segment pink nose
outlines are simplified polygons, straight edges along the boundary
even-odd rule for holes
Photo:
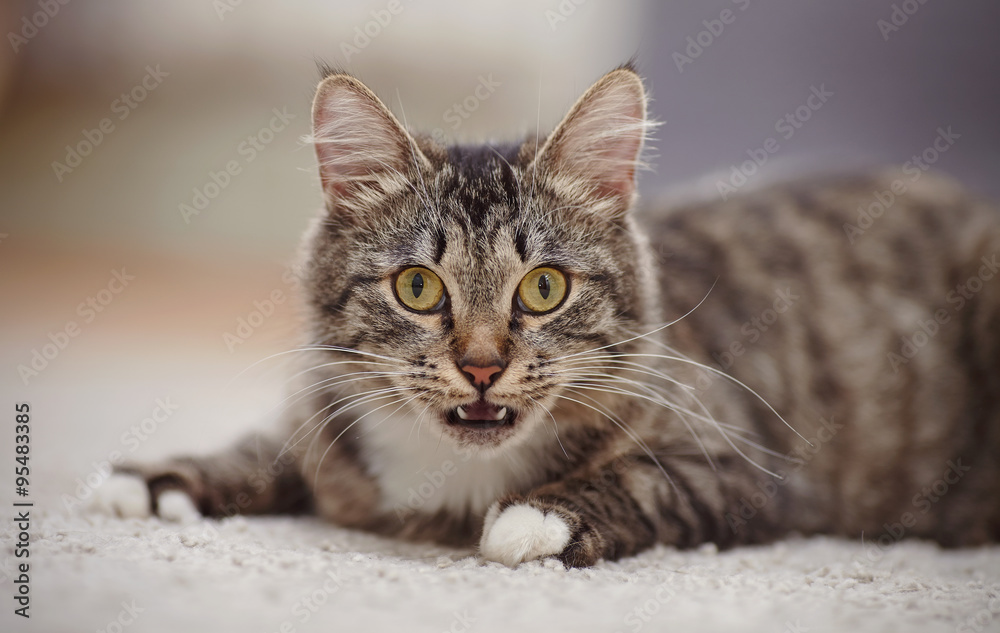
[[[495,365],[484,367],[469,364],[461,367],[461,370],[471,378],[474,386],[490,386],[493,376],[503,371],[502,367]]]

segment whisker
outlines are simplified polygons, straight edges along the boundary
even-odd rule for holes
[[[618,369],[652,376],[665,380],[685,390],[694,390],[694,388],[673,378],[673,377],[641,364],[622,360],[618,358],[610,356],[598,357],[601,362],[612,363],[615,365],[614,369]],[[599,365],[586,365],[584,361],[578,360],[563,364],[570,369],[564,370],[553,370],[551,374],[571,373],[577,371],[589,369],[611,370],[611,367]],[[593,362],[591,359],[585,362]]]
[[[412,140],[408,139],[408,143],[412,162],[415,166],[420,184],[421,191],[417,191],[416,187],[412,187],[428,208],[434,208],[430,195],[428,191],[421,166],[421,161],[418,160],[418,149]],[[399,105],[404,127],[408,129],[408,124],[404,108],[398,88],[397,87],[396,95]]]
[[[581,401],[567,396],[563,394],[556,394],[555,397],[567,400],[589,408],[606,417],[615,424],[631,439],[637,444],[654,463],[670,484],[676,489],[674,483],[659,460],[644,441],[633,431],[609,412],[601,410],[593,406]],[[582,394],[572,389],[568,389],[578,395],[587,398],[599,405],[601,404],[585,394]]]
[[[680,356],[675,356],[647,353],[624,353],[619,356],[626,357],[640,357],[657,358],[690,364],[697,367],[726,379],[741,387],[758,399],[788,428],[808,445],[813,447],[813,444],[808,440],[783,418],[780,413],[757,392],[740,380],[720,370],[705,364]]]
[[[377,399],[400,390],[400,388],[384,388],[349,395],[339,399],[322,408],[317,411],[299,426],[290,436],[286,441],[278,455],[280,457],[293,448],[300,442],[311,434],[318,428],[324,424],[327,420],[332,418],[326,418],[308,431],[291,446],[287,445],[299,434],[299,432],[323,412],[340,403],[352,399],[356,399],[360,402],[368,401],[368,399]],[[341,407],[330,415],[334,417],[350,408]]]
[[[318,487],[321,466],[326,457],[337,441],[352,427],[366,417],[382,409],[393,405],[400,401],[402,396],[391,402],[382,405],[360,416],[353,421],[338,434],[330,443],[317,462],[314,480],[314,489]],[[419,395],[419,393],[403,401],[395,410],[383,417],[375,426],[377,426],[396,413]]]
[[[385,392],[364,397],[356,400],[337,409],[326,415],[295,443],[297,444],[310,435],[314,436],[313,437],[306,451],[307,456],[311,453],[326,426],[338,417],[347,412],[358,407],[374,403],[389,398],[393,398],[394,403],[400,396],[400,392],[405,389],[395,389],[390,392]],[[348,428],[354,424],[358,420],[354,420],[348,426]],[[319,412],[310,417],[310,420],[314,419]],[[386,404],[391,406],[392,402]]]
[[[625,344],[643,338],[648,337],[669,327],[679,322],[691,314],[705,302],[711,292],[717,284],[719,278],[717,278],[701,300],[693,308],[683,315],[644,334],[638,335],[631,338],[588,350],[552,359],[549,360],[552,362],[558,362],[567,359]]]
[[[646,399],[677,413],[680,420],[695,440],[712,469],[717,470],[715,462],[709,453],[701,437],[687,419],[690,414],[697,418],[702,417],[667,400],[662,393],[658,393],[654,386],[641,383],[627,379],[590,374],[590,376],[598,376],[590,379],[605,387],[605,381],[609,379],[634,385],[650,392],[657,397],[651,398],[611,385],[606,385],[616,391],[595,387],[588,383],[570,382],[569,385],[614,394],[625,395]]]
[[[420,424],[422,424],[422,417],[427,411],[431,405],[429,401],[422,411],[418,414],[414,420],[407,438],[408,443],[412,437],[415,429],[417,431],[417,435],[418,447],[419,449],[420,433],[419,435],[420,428]]]
[[[361,364],[388,367],[398,367],[389,363],[379,362],[364,360],[346,360],[344,361],[339,361],[314,365],[300,371],[287,378],[285,382],[290,382],[299,377],[307,373],[330,367],[348,364]]]
[[[325,427],[336,418],[346,412],[361,406],[387,398],[394,397],[402,391],[409,389],[407,386],[382,390],[381,392],[369,395],[344,405],[327,415],[301,438],[302,440],[309,435],[314,435],[307,450],[307,454],[312,450]],[[325,407],[309,418],[314,419],[318,414],[330,407]]]
[[[532,399],[532,401],[548,415],[552,422],[554,435],[556,440],[567,460],[571,459],[559,436],[558,429],[558,424],[550,409]]]
[[[393,362],[399,364],[403,364],[402,360],[354,349],[337,346],[318,344],[314,344],[282,351],[267,356],[253,363],[238,373],[227,384],[225,389],[227,389],[238,379],[248,371],[262,363],[277,357],[289,354],[295,353],[315,351],[331,351],[347,353],[353,353],[362,356],[376,358]]]
[[[714,426],[727,442],[742,456],[746,457],[737,447],[733,446],[731,439],[724,429],[722,424],[718,422],[698,395],[692,390],[685,394],[693,399],[706,416],[701,416],[686,408],[681,407],[675,403],[664,400],[663,404],[676,411],[683,414],[689,414]],[[581,369],[605,369],[599,366],[591,366],[583,368],[576,367],[574,371],[559,372],[583,376],[594,379],[612,380],[634,385],[646,390],[656,390],[656,386],[618,376],[613,376],[605,374],[580,374]],[[783,455],[741,437],[736,438],[742,442],[770,455],[785,458]],[[634,370],[638,372],[667,378],[664,374],[655,371],[651,372]],[[683,421],[688,427],[694,437],[702,444],[700,438],[681,416]],[[746,458],[749,462],[760,468],[753,460]],[[671,394],[662,391],[660,397]],[[725,425],[731,429],[740,428],[729,425]],[[673,383],[687,387],[676,381],[671,380]],[[705,451],[706,458],[712,461]],[[629,363],[635,365],[639,364]]]
[[[301,399],[332,387],[348,384],[365,380],[370,380],[376,377],[401,376],[411,375],[406,372],[387,372],[373,371],[371,372],[353,372],[324,379],[302,388],[286,397],[281,401],[269,409],[268,413],[275,410],[294,398],[296,402]],[[349,378],[352,376],[359,376],[354,378]]]
[[[608,393],[623,395],[629,395],[645,399],[664,407],[679,413],[678,408],[663,401],[619,389],[596,387],[588,384],[572,383],[568,384],[579,388]],[[734,444],[728,434],[717,425],[717,429],[723,438],[732,449],[749,463],[760,470],[780,479],[778,475],[765,467],[761,465],[747,455],[738,447]],[[713,465],[714,470],[714,464],[706,452],[706,456]]]

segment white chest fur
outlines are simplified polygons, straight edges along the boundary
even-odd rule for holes
[[[489,455],[456,448],[448,438],[442,436],[437,422],[425,418],[422,425],[414,425],[415,415],[396,414],[386,417],[376,414],[362,419],[359,444],[369,466],[369,471],[382,489],[381,509],[389,513],[432,512],[443,509],[456,513],[483,514],[492,502],[507,492],[523,490],[539,477],[544,452],[548,447],[530,441]]]

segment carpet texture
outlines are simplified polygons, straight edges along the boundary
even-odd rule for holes
[[[836,631],[1000,631],[1000,547],[946,552],[929,543],[905,541],[885,547],[828,538],[793,539],[772,545],[718,552],[711,546],[690,552],[660,547],[636,557],[583,570],[567,570],[552,561],[526,563],[515,570],[478,561],[472,552],[397,542],[334,527],[312,518],[233,518],[221,521],[198,520],[182,526],[155,520],[123,520],[83,512],[38,514],[33,525],[33,592],[30,623],[12,615],[9,597],[0,618],[3,631],[183,631],[198,632],[387,631],[450,632],[529,631],[746,631],[776,633]],[[14,535],[9,529],[1,535],[6,556],[12,552]],[[11,579],[5,579],[4,594],[9,596]]]

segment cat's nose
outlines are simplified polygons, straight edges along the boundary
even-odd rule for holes
[[[498,359],[487,366],[482,366],[470,363],[460,363],[460,369],[466,376],[474,386],[484,390],[489,387],[498,375],[503,372],[505,364]]]

